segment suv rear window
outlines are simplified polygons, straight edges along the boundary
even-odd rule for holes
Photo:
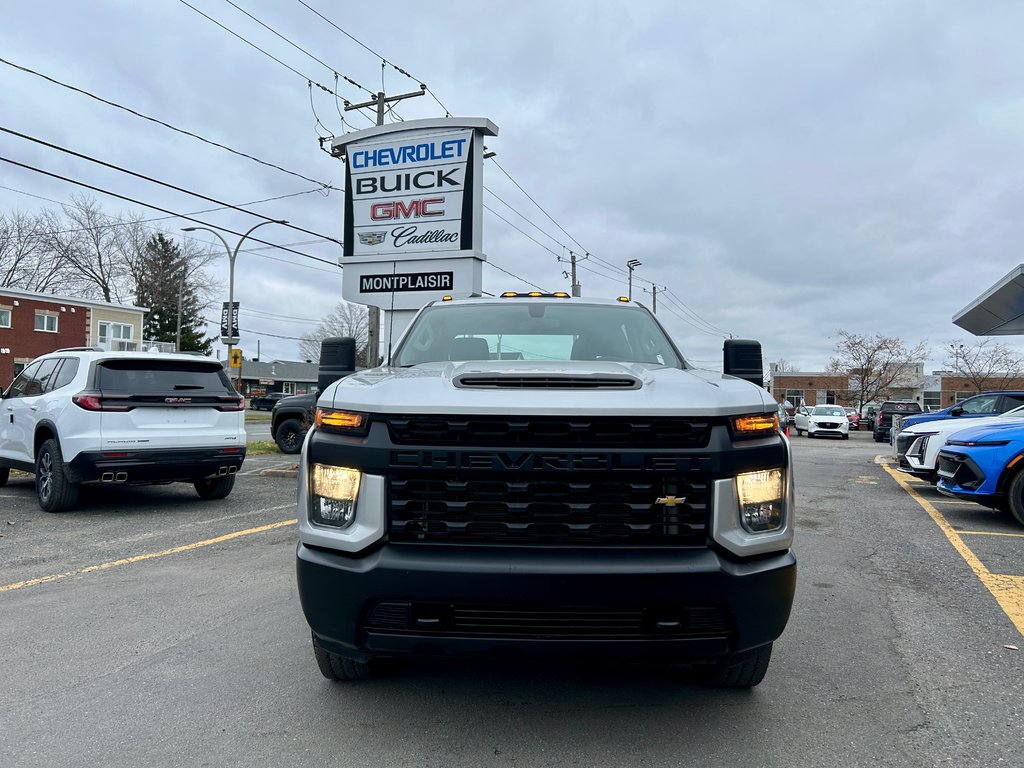
[[[221,366],[200,361],[110,360],[98,364],[96,387],[105,392],[124,392],[139,395],[163,393],[173,391],[186,391],[194,393],[210,393],[221,394],[232,391],[227,375]]]

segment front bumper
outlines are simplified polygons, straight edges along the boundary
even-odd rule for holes
[[[246,452],[245,446],[227,449],[215,448],[201,448],[90,452],[79,453],[69,464],[69,479],[73,482],[82,483],[113,482],[117,483],[136,484],[183,481],[189,482],[236,473],[243,463]]]
[[[708,661],[775,641],[788,621],[796,583],[796,560],[791,550],[746,561],[733,561],[711,549],[597,550],[512,550],[501,547],[466,547],[385,545],[367,555],[356,557],[299,543],[297,551],[297,578],[303,611],[319,646],[360,660],[376,657],[498,656],[515,657],[530,655],[609,658],[678,662]]]

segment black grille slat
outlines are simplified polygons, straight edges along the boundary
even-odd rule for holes
[[[731,634],[731,622],[728,613],[716,606],[674,606],[620,605],[603,606],[531,604],[419,603],[385,601],[376,604],[369,613],[367,627],[373,630],[412,632],[421,635],[448,635],[506,638],[512,637],[577,638],[650,638],[722,636]],[[418,616],[430,616],[433,620],[428,626],[415,621]]]
[[[566,448],[602,446],[606,447],[661,448],[695,448],[707,445],[713,421],[706,418],[669,416],[641,419],[622,417],[537,417],[475,416],[395,415],[384,417],[395,445],[484,445],[498,447],[529,445],[536,447],[556,446]]]

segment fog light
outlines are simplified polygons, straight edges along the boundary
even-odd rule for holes
[[[336,528],[347,528],[354,522],[356,513],[356,502],[358,497],[361,474],[358,470],[321,464],[313,464],[311,474],[310,498],[310,519],[314,524]]]
[[[751,533],[759,533],[777,530],[782,524],[783,495],[784,491],[782,473],[780,469],[762,471],[742,474],[736,477],[737,494],[740,506],[740,520],[744,528]]]

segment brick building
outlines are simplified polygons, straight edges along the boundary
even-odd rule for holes
[[[39,293],[0,287],[0,388],[5,388],[27,363],[40,355],[65,347],[98,346],[108,349],[137,349],[140,345],[145,308]]]

